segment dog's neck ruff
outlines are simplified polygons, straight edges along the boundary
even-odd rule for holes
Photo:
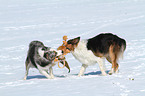
[[[100,57],[96,57],[93,53],[92,51],[87,49],[87,44],[88,40],[81,40],[78,44],[78,46],[73,50],[75,51],[72,51],[73,56],[83,64],[89,65],[93,65],[97,63],[97,61],[101,59]]]

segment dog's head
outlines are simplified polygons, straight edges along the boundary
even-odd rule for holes
[[[57,58],[59,62],[63,65],[64,65],[65,62],[65,67],[68,68],[68,69],[70,73],[70,68],[67,61],[66,61],[64,56],[62,56],[64,55],[59,52],[61,51],[52,50],[52,49],[48,51],[47,50],[44,54],[44,57],[48,60],[52,62],[53,61]]]
[[[53,51],[48,51],[44,53],[44,57],[48,60],[52,62],[55,58],[57,56],[57,52]]]
[[[71,51],[75,51],[74,50],[77,46],[80,40],[80,37],[76,37],[78,38],[71,39],[67,41],[63,41],[62,47],[61,45],[60,47],[59,45],[58,50],[62,50],[65,55],[71,52]]]
[[[74,50],[77,46],[80,40],[80,37],[79,37],[72,39],[68,40],[66,45],[65,46],[66,50],[73,51],[74,51]]]
[[[44,44],[40,41],[32,41],[29,45],[30,49],[32,47],[38,47],[36,48],[44,47]]]

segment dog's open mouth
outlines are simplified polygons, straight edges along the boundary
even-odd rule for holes
[[[57,50],[61,50],[62,52],[62,56],[58,56],[57,59],[58,59],[60,63],[64,65],[63,67],[60,67],[58,63],[58,67],[60,68],[63,68],[64,66],[68,68],[70,73],[70,68],[65,58],[65,54],[66,55],[72,51],[70,49],[66,47],[68,37],[67,39],[67,36],[63,36],[63,40],[64,40],[62,45],[57,48]]]
[[[53,51],[48,51],[50,52],[46,52],[44,55],[44,57],[50,61],[58,62],[58,67],[60,68],[64,68],[65,67],[69,70],[68,73],[70,73],[70,68],[66,60],[64,55],[63,54],[58,56],[57,57],[57,52]],[[62,67],[60,67],[59,63],[60,63],[64,66]]]

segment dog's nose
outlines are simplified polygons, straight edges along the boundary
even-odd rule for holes
[[[64,52],[63,49],[62,51],[61,49],[63,55]]]

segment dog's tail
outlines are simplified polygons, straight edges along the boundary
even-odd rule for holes
[[[123,55],[126,48],[126,41],[125,40],[120,38],[118,41],[114,42],[114,44],[110,46],[111,50],[110,50],[114,55],[116,59],[116,60],[121,59],[123,59]]]
[[[123,55],[126,48],[126,41],[123,39],[121,39],[121,42],[120,51],[118,55],[120,55],[118,57],[122,59],[123,59]]]

